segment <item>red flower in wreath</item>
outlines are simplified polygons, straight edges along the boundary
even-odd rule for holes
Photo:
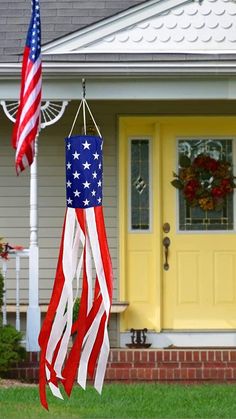
[[[204,154],[200,154],[191,161],[188,157],[184,155],[180,157],[180,164],[179,173],[174,175],[175,179],[171,182],[173,186],[182,191],[184,197],[191,207],[198,206],[206,211],[213,210],[220,210],[224,206],[226,197],[232,193],[235,187],[233,172],[231,163],[223,160],[218,160]]]

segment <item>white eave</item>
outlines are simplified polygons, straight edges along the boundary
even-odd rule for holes
[[[180,76],[183,74],[190,76],[206,76],[210,75],[221,76],[229,76],[236,75],[236,56],[231,60],[199,60],[191,62],[188,60],[184,60],[180,62],[175,61],[171,62],[167,61],[149,62],[132,62],[128,63],[122,62],[107,62],[103,63],[91,62],[43,62],[43,75],[46,79],[51,76],[73,77],[82,76],[94,76],[99,79],[105,76],[118,77],[131,77],[136,75],[143,76],[147,75],[168,77],[173,76]],[[14,78],[19,79],[21,72],[21,63],[0,63],[0,78],[5,79]]]

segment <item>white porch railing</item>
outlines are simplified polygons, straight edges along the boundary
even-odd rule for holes
[[[4,286],[3,305],[2,309],[3,321],[3,325],[7,325],[8,309],[8,277],[9,263],[15,258],[15,295],[14,301],[11,295],[10,303],[15,305],[15,327],[19,332],[21,329],[20,306],[20,283],[21,279],[20,276],[21,266],[21,262],[22,258],[29,258],[29,249],[19,250],[21,251],[11,250],[9,252],[9,260],[1,259],[1,266],[2,272],[4,279]],[[14,281],[12,278],[11,281]],[[11,268],[12,270],[12,265]],[[15,299],[15,304],[14,303]]]

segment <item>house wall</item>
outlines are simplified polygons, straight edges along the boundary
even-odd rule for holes
[[[40,270],[39,274],[40,294],[40,303],[48,303],[53,284],[65,207],[64,154],[64,139],[68,134],[78,104],[70,103],[60,121],[56,124],[43,130],[40,135],[39,144],[39,160],[38,164],[39,184],[38,198],[39,214],[39,226]],[[145,102],[133,101],[124,103],[118,102],[96,102],[90,103],[92,109],[105,140],[104,147],[104,198],[105,216],[108,238],[113,264],[115,280],[114,285],[114,301],[119,300],[118,245],[118,222],[117,165],[118,161],[117,150],[118,133],[117,128],[118,115],[133,114],[232,114],[236,108],[234,102],[167,102]],[[0,107],[1,134],[0,155],[0,236],[10,243],[29,247],[29,169],[16,178],[14,166],[14,152],[10,146],[12,124],[6,117]],[[22,261],[20,294],[22,301],[27,302],[28,294],[27,288],[28,284],[28,277],[27,260]],[[15,292],[15,272],[13,268],[14,261],[10,259],[7,285],[8,299],[14,300]],[[74,131],[78,133],[78,129]]]

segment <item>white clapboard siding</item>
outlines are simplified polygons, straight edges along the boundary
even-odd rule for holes
[[[38,146],[38,227],[40,262],[39,266],[40,302],[46,304],[49,300],[54,279],[58,255],[65,208],[65,161],[64,152],[65,144],[64,139],[68,134],[76,109],[75,104],[70,104],[61,120],[56,124],[41,131]],[[10,243],[29,247],[29,198],[30,170],[28,169],[17,177],[15,173],[14,162],[14,152],[10,145],[12,123],[7,120],[0,107],[1,131],[0,156],[0,237],[4,237]],[[117,181],[116,128],[117,122],[115,107],[108,104],[93,106],[93,111],[104,138],[104,207],[104,211],[109,245],[111,253],[115,279],[114,284],[114,300],[118,300],[118,262]],[[22,263],[20,286],[20,297],[22,301],[27,302],[28,294],[28,263],[25,259]],[[13,301],[15,297],[15,273],[12,260],[10,261],[7,282],[8,298]],[[78,133],[78,128],[82,126],[80,120],[73,134]]]

